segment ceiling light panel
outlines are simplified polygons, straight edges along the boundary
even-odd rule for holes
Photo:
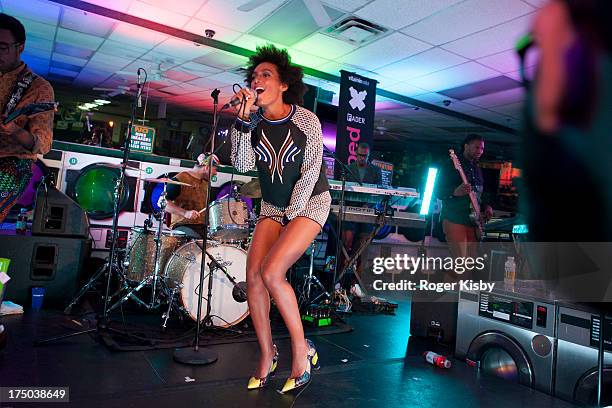
[[[430,45],[419,40],[412,38],[400,33],[395,33],[378,40],[338,59],[339,63],[346,63],[361,67],[368,70],[374,70],[379,67],[384,66],[423,51],[431,47]]]
[[[160,8],[170,8],[174,12],[188,16],[193,16],[206,2],[206,0],[183,0],[171,2],[167,0],[139,0],[142,2]]]
[[[418,22],[402,30],[404,33],[436,45],[442,44],[500,24],[534,11],[534,8],[520,1],[496,0],[469,0],[445,9]]]
[[[354,13],[358,16],[374,23],[395,29],[399,29],[431,15],[463,0],[412,0],[408,1],[388,0],[376,0]]]

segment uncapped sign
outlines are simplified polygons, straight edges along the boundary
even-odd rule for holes
[[[153,148],[155,136],[155,129],[150,127],[134,125],[131,132],[131,137],[130,150],[134,152],[153,153]]]

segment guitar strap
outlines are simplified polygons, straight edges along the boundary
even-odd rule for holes
[[[37,76],[33,72],[29,71],[24,67],[17,81],[12,90],[8,101],[5,107],[3,114],[7,116],[12,112],[23,97],[25,93]]]

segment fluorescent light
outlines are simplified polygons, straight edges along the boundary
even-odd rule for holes
[[[419,215],[428,215],[430,206],[438,170],[437,168],[429,168],[428,171],[427,179],[421,207]]]
[[[104,105],[109,104],[112,102],[110,101],[101,99],[97,99],[93,101],[95,102],[95,103],[99,105]]]

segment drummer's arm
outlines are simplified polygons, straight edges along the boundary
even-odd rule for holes
[[[199,215],[198,211],[186,210],[175,204],[171,201],[168,200],[166,203],[166,212],[177,215],[189,219],[196,219]]]

